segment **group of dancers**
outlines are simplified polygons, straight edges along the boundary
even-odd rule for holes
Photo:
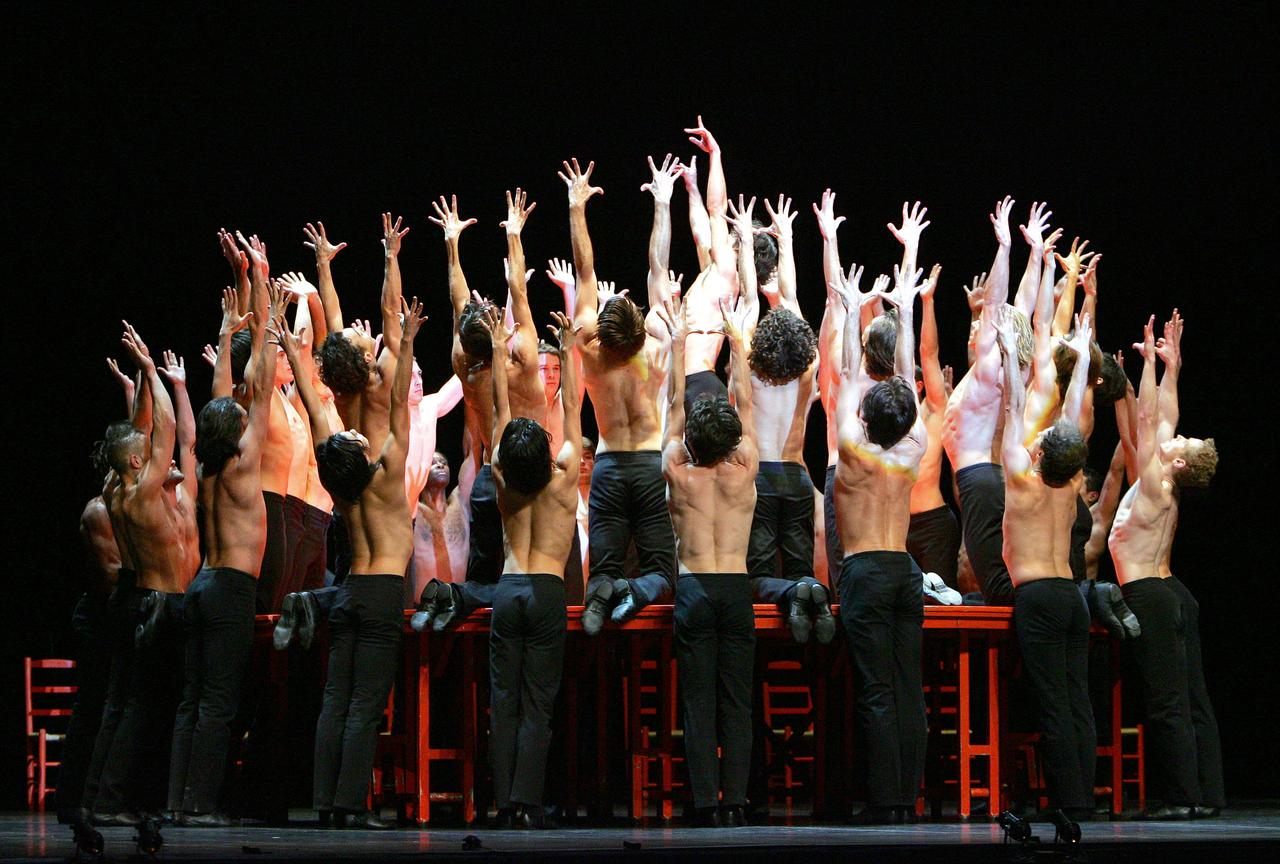
[[[706,157],[706,198],[695,159],[649,161],[653,205],[645,304],[598,277],[587,214],[594,164],[563,163],[573,264],[553,258],[547,274],[564,294],[564,310],[541,332],[531,313],[522,230],[535,207],[522,190],[507,193],[505,305],[470,290],[459,239],[476,220],[460,217],[456,198],[435,202],[430,220],[442,230],[452,308],[452,378],[425,393],[414,344],[425,318],[418,298],[405,299],[399,265],[403,220],[384,213],[381,331],[343,315],[332,270],[345,245],[328,238],[323,222],[304,228],[316,282],[292,272],[273,278],[266,242],[218,232],[236,283],[222,293],[212,398],[195,413],[182,358],[153,354],[136,329],[124,323],[123,349],[138,371],[133,378],[108,361],[125,392],[130,417],[109,426],[96,453],[103,492],[84,509],[95,580],[76,608],[81,687],[58,786],[61,816],[78,824],[133,824],[147,814],[169,813],[177,825],[222,827],[231,734],[270,711],[252,704],[254,614],[280,613],[275,647],[308,646],[320,625],[328,628],[329,665],[315,734],[313,801],[324,825],[392,827],[366,806],[379,724],[399,663],[406,607],[414,630],[442,630],[472,610],[491,606],[489,744],[497,825],[541,826],[553,706],[561,683],[568,605],[583,605],[582,629],[591,637],[653,603],[672,603],[685,747],[696,825],[744,826],[752,742],[753,602],[778,603],[796,640],[837,636],[836,599],[857,682],[858,745],[865,750],[867,807],[859,819],[873,824],[911,820],[921,784],[927,725],[920,670],[924,603],[1013,605],[1019,653],[1040,707],[1040,747],[1052,820],[1087,819],[1092,807],[1096,740],[1088,689],[1088,642],[1091,616],[1131,645],[1143,683],[1153,785],[1162,791],[1147,818],[1214,816],[1224,804],[1216,724],[1202,678],[1196,600],[1169,568],[1180,488],[1206,485],[1216,469],[1214,441],[1178,436],[1178,381],[1183,320],[1176,310],[1159,332],[1153,315],[1134,346],[1143,368],[1136,394],[1122,365],[1094,342],[1099,257],[1075,241],[1060,255],[1050,213],[1038,203],[1021,229],[1028,265],[1009,302],[1012,203],[1007,197],[989,215],[998,247],[991,268],[966,288],[971,317],[966,369],[952,387],[951,368],[941,366],[934,303],[941,267],[917,267],[926,209],[905,205],[895,236],[903,260],[864,291],[862,266],[843,268],[836,235],[842,221],[830,190],[813,206],[823,243],[825,307],[815,333],[799,305],[792,225],[798,213],[781,196],[756,220],[755,199],[729,199],[720,146],[702,121],[685,132]],[[682,182],[700,271],[687,289],[669,267],[673,193]],[[1085,468],[1095,411],[1113,405],[1120,434],[1109,469],[1098,477]],[[449,495],[450,464],[436,451],[436,422],[461,400],[465,410],[464,458]],[[820,494],[803,462],[807,420],[814,401],[826,412],[828,465]],[[277,745],[252,722],[243,755],[245,773]],[[960,511],[959,525],[939,486],[944,452]],[[580,404],[591,398],[599,442],[583,438]],[[1118,585],[1096,578],[1100,556],[1110,547]],[[717,370],[726,343],[728,383]]]

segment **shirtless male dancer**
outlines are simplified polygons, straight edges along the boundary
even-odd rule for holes
[[[144,602],[157,592],[173,599],[184,591],[196,571],[191,567],[198,554],[195,524],[194,475],[189,482],[172,458],[177,436],[174,408],[153,359],[137,332],[126,321],[122,343],[142,373],[136,403],[145,407],[135,411],[134,426],[109,442],[113,474],[104,493],[122,560],[134,566],[137,591],[125,599],[141,617]],[[136,825],[142,814],[159,813],[164,807],[166,770],[174,715],[180,690],[181,663],[175,663],[171,628],[160,638],[144,641],[131,651],[117,649],[113,662],[110,702],[115,702],[118,721],[104,719],[95,746],[84,802],[91,809],[95,825]],[[149,608],[160,614],[168,604],[152,600]],[[182,449],[185,462],[190,442],[184,440]],[[132,582],[122,571],[118,584]],[[195,431],[184,422],[184,437]],[[150,436],[140,430],[150,424]]]
[[[1130,644],[1141,675],[1151,747],[1152,776],[1161,804],[1150,804],[1142,816],[1154,820],[1217,816],[1225,802],[1218,728],[1204,679],[1198,628],[1198,602],[1170,570],[1171,549],[1178,518],[1181,489],[1206,486],[1216,470],[1218,457],[1213,439],[1188,438],[1175,434],[1178,420],[1177,381],[1181,368],[1182,320],[1176,309],[1159,340],[1154,335],[1154,315],[1145,326],[1143,343],[1135,344],[1145,363],[1138,395],[1137,456],[1139,475],[1119,504],[1110,535],[1109,547],[1124,597],[1141,624],[1141,635]],[[1157,392],[1155,367],[1157,357],[1165,364]]]
[[[491,334],[494,361],[492,379],[494,410],[492,472],[503,522],[505,562],[494,598],[490,644],[491,710],[490,749],[498,827],[512,827],[518,819],[525,827],[544,828],[543,799],[551,718],[562,675],[566,629],[564,569],[574,538],[581,439],[575,368],[571,357],[576,331],[567,315],[554,311],[564,374],[564,443],[553,459],[549,432],[533,419],[512,416],[508,395],[506,354],[513,331],[503,326],[501,310],[490,306],[483,321]]]
[[[1090,325],[1087,316],[1077,321],[1074,335],[1066,343],[1078,358],[1059,419],[1026,445],[1024,417],[1026,394],[1017,361],[1017,338],[1009,310],[1002,310],[995,316],[1008,402],[1001,447],[1005,486],[1003,525],[1003,555],[1014,589],[1014,624],[1023,663],[1040,705],[1041,748],[1050,807],[1043,813],[1066,837],[1079,840],[1078,821],[1092,814],[1096,736],[1088,689],[1089,611],[1072,578],[1069,560],[1071,533],[1088,448],[1077,426],[1087,380]]]
[[[364,419],[387,433],[376,459],[366,436],[354,429],[327,436],[318,396],[305,376],[298,378],[300,394],[310,416],[320,475],[348,526],[352,551],[352,571],[342,585],[330,616],[331,648],[322,711],[317,725],[313,805],[340,827],[379,829],[394,827],[367,810],[366,803],[377,738],[377,726],[395,676],[403,621],[403,579],[414,545],[405,492],[404,473],[409,431],[407,398],[413,363],[413,339],[424,320],[416,297],[410,305],[400,300],[404,315],[403,325],[396,315],[395,374],[390,378],[388,415],[385,419],[373,418],[366,403]],[[281,323],[274,324],[271,333],[296,370],[301,363],[299,340]]]
[[[878,277],[872,291],[862,294],[855,288],[857,273],[852,267],[847,278],[841,274],[834,286],[844,305],[843,361],[837,408],[839,458],[835,478],[835,501],[843,556],[838,584],[843,622],[859,689],[857,702],[860,725],[868,755],[868,806],[860,818],[869,823],[905,822],[914,808],[922,776],[927,730],[921,678],[922,627],[923,623],[922,574],[906,549],[910,495],[928,439],[913,384],[915,360],[913,310],[921,272],[905,273],[895,269],[896,289],[886,294],[887,277]],[[897,308],[894,376],[873,384],[862,362],[861,309],[879,299]]]
[[[253,650],[255,595],[267,541],[267,514],[262,492],[261,464],[275,392],[276,364],[265,338],[266,319],[274,312],[283,314],[281,295],[274,294],[275,308],[268,309],[264,270],[255,264],[252,280],[251,313],[240,317],[229,297],[224,299],[223,333],[248,323],[252,341],[252,394],[247,412],[229,395],[213,399],[201,409],[197,423],[195,456],[199,466],[199,491],[207,551],[204,564],[187,591],[184,608],[186,636],[185,685],[174,728],[169,778],[169,808],[182,826],[221,827],[231,823],[218,809],[230,737],[230,724],[239,706],[241,691]]]
[[[459,257],[459,236],[477,220],[459,218],[456,195],[447,202],[443,197],[432,205],[436,215],[429,220],[441,227],[447,251],[449,293],[453,310],[452,367],[462,386],[467,428],[473,447],[482,453],[482,463],[470,493],[469,549],[466,582],[454,584],[435,579],[424,585],[411,625],[414,630],[442,630],[450,621],[476,608],[491,606],[502,567],[502,527],[491,465],[493,400],[491,394],[492,340],[484,325],[486,311],[493,303],[470,290]],[[519,187],[514,194],[506,192],[507,218],[501,224],[507,236],[507,277],[515,330],[513,345],[505,358],[512,414],[546,424],[547,404],[538,364],[537,335],[528,299],[525,260],[520,232],[535,205]]]
[[[671,302],[662,314],[671,336],[671,368],[662,462],[670,511],[678,539],[679,574],[675,589],[674,640],[683,705],[687,763],[698,827],[743,827],[752,744],[751,690],[754,667],[755,629],[751,586],[746,567],[755,501],[758,449],[753,422],[753,403],[743,335],[748,312],[741,301],[733,313],[723,312],[723,329],[730,346],[736,410],[723,395],[694,400],[686,416],[684,349],[690,327],[683,304]]]
[[[591,480],[588,518],[590,570],[582,628],[589,635],[599,634],[611,602],[617,603],[610,616],[615,623],[630,619],[642,607],[669,597],[675,574],[675,539],[666,503],[661,464],[661,429],[656,399],[666,373],[659,359],[666,348],[666,333],[658,335],[629,297],[603,290],[597,283],[592,246],[586,219],[586,203],[604,190],[589,185],[594,162],[582,171],[575,158],[560,174],[568,189],[570,229],[576,274],[575,346],[582,359],[586,388],[595,408],[599,438]],[[640,576],[624,579],[624,565],[628,544],[635,541]]]

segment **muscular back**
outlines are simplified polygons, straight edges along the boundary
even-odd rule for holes
[[[262,495],[262,486],[256,466],[244,464],[245,458],[238,454],[231,457],[217,475],[200,477],[200,492],[206,541],[208,566],[215,568],[233,568],[258,579],[266,543],[266,510]]]
[[[1143,494],[1152,490],[1142,487],[1151,480],[1140,476],[1135,484],[1129,488],[1119,503],[1109,537],[1109,544],[1118,580],[1121,584],[1153,575],[1171,576],[1168,566],[1178,515],[1177,499],[1169,480],[1162,480],[1154,495]]]
[[[886,450],[865,440],[858,442],[842,442],[835,477],[835,497],[840,539],[845,556],[867,551],[905,551],[910,518],[910,491],[918,476],[918,467],[925,448],[923,424],[918,420],[909,434]]]
[[[87,590],[94,594],[106,594],[116,582],[121,563],[121,556],[116,541],[107,505],[101,495],[92,499],[86,504],[80,519],[80,531],[90,565],[87,569]]]
[[[665,369],[659,361],[660,343],[652,337],[647,338],[644,347],[628,360],[621,362],[611,361],[601,349],[596,335],[584,333],[578,347],[581,352],[586,388],[595,409],[600,440],[596,452],[658,450],[661,445],[661,426],[658,411],[658,395],[665,376]]]
[[[1002,388],[1000,384],[1000,353],[994,346],[968,370],[949,398],[942,420],[941,440],[954,471],[978,464],[998,462],[998,428],[1002,414]]]
[[[692,374],[702,371],[713,371],[725,338],[722,333],[712,332],[703,333],[695,331],[717,331],[721,323],[720,305],[722,300],[731,308],[736,300],[738,292],[737,281],[724,278],[713,263],[702,271],[692,284],[686,295],[686,305],[690,332],[686,340],[686,374]]]
[[[668,502],[677,538],[677,549],[680,573],[746,573],[746,555],[756,498],[755,480],[759,459],[755,446],[745,440],[722,461],[706,468],[692,463],[682,442],[673,442],[667,446],[673,458],[664,459]]]
[[[755,424],[761,462],[803,462],[804,438],[809,410],[812,400],[813,384],[817,366],[816,361],[800,378],[779,386],[770,385],[752,374],[751,379]]]
[[[1003,522],[1003,558],[1015,586],[1034,580],[1053,577],[1073,578],[1069,563],[1071,529],[1077,515],[1077,500],[1082,482],[1081,474],[1062,487],[1056,488],[1045,485],[1036,472],[1017,473],[1006,470],[1005,503]]]
[[[912,514],[924,512],[943,506],[945,502],[941,494],[940,481],[943,447],[942,440],[943,414],[935,411],[930,411],[923,402],[920,408],[927,435],[927,445],[919,466],[918,479],[911,489],[909,510]]]
[[[490,458],[494,408],[492,400],[492,374],[489,366],[471,369],[469,356],[457,345],[452,356],[452,366],[462,385],[468,420],[473,435],[478,434],[483,442],[486,462]],[[547,412],[546,396],[536,365],[528,366],[513,360],[507,360],[508,391],[512,416],[533,419],[546,428]]]
[[[576,463],[571,473],[553,463],[551,481],[534,495],[525,495],[506,485],[501,470],[494,468],[498,505],[502,518],[505,542],[504,573],[544,573],[563,578],[565,565],[576,529],[578,473]]]
[[[371,480],[357,501],[351,504],[338,504],[349,529],[352,556],[351,571],[352,575],[403,575],[413,551],[413,533],[404,488],[404,480],[402,471],[392,475],[380,461]]]
[[[122,512],[140,587],[171,593],[183,592],[196,573],[190,567],[192,556],[188,547],[191,536],[188,521],[194,519],[194,510],[191,502],[183,501],[175,489],[162,487],[156,494],[141,493],[137,484],[125,482],[122,492]]]

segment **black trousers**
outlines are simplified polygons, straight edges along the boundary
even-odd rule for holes
[[[760,462],[755,482],[757,495],[747,554],[748,574],[754,578],[780,576],[791,581],[813,574],[814,542],[814,487],[804,464],[784,462]],[[775,565],[780,557],[780,571]]]
[[[635,598],[643,606],[671,596],[676,569],[674,532],[666,499],[666,486],[661,467],[660,451],[609,451],[596,456],[591,478],[588,520],[589,580],[585,594],[588,601],[605,579],[611,582],[624,577],[628,545],[635,542],[640,576],[628,580]]]
[[[958,554],[961,540],[959,528],[954,515],[947,505],[911,515],[906,543],[908,551],[922,571],[937,573],[948,586],[954,589],[958,588]]]
[[[961,511],[963,536],[966,550],[986,603],[990,605],[1013,605],[1014,599],[1013,585],[1003,558],[1004,477],[1001,466],[990,463],[981,463],[961,469],[955,475]]]
[[[304,503],[303,508],[302,530],[296,546],[294,564],[294,591],[313,590],[324,586],[326,576],[327,542],[332,513]]]
[[[375,754],[378,725],[395,678],[403,623],[403,575],[351,575],[341,586],[329,618],[331,647],[322,710],[317,724],[313,800],[316,809],[364,811]]]
[[[551,718],[562,679],[567,621],[564,584],[560,577],[548,574],[507,574],[501,576],[494,599],[490,639],[491,715],[490,757],[493,770],[495,803],[500,809],[518,803],[537,807],[542,805],[548,752],[551,741]]]
[[[907,552],[873,551],[848,555],[842,563],[839,580],[841,611],[858,688],[857,709],[867,757],[868,804],[875,807],[913,807],[921,785],[928,728],[922,686],[922,649],[923,615],[922,574]]]
[[[117,583],[108,600],[106,629],[110,658],[110,669],[106,699],[94,745],[82,797],[83,806],[103,812],[98,803],[99,793],[104,783],[103,774],[107,767],[108,756],[115,749],[118,730],[129,697],[135,651],[134,634],[141,595],[136,586],[136,573],[122,567],[118,573]],[[123,794],[124,777],[109,776],[104,779],[107,786],[114,787],[116,791],[104,797],[118,806]],[[119,747],[132,749],[132,742],[122,739]]]
[[[154,642],[145,647],[135,649],[126,700],[111,748],[106,757],[94,809],[101,812],[114,813],[128,810],[138,812],[160,812],[166,805],[168,766],[175,718],[184,678],[184,665],[180,631],[175,626],[158,629]],[[136,594],[133,619],[135,626],[145,617],[140,606],[144,597],[153,592],[145,590]],[[169,594],[166,599],[175,609],[182,605],[182,594]]]
[[[77,603],[72,618],[76,668],[76,695],[63,746],[57,782],[58,809],[60,814],[69,814],[81,805],[86,780],[105,706],[110,676],[111,649],[108,611],[109,596],[84,593]]]
[[[1014,601],[1014,624],[1024,667],[1036,696],[1040,711],[1041,749],[1050,807],[1092,809],[1096,758],[1096,731],[1088,691],[1088,658],[1090,615],[1083,597],[1071,579],[1054,577],[1030,581],[1016,587]]]
[[[839,535],[839,528],[835,505],[835,482],[836,466],[827,466],[824,483],[824,522],[829,581],[838,573],[844,557],[842,544]]]
[[[684,732],[686,759],[695,807],[745,805],[752,750],[751,694],[754,669],[755,628],[750,581],[744,574],[681,574],[676,584],[674,612],[674,643],[684,715]]]
[[[185,654],[185,687],[175,723],[169,773],[168,810],[207,814],[217,809],[227,761],[231,720],[236,716],[253,649],[254,608],[257,580],[245,572],[229,568],[203,568],[187,589],[184,616],[187,635]]]
[[[282,599],[288,588],[288,573],[287,569],[289,544],[288,538],[285,497],[277,493],[264,491],[263,497],[266,508],[267,537],[258,584],[255,606],[257,614],[279,613]]]
[[[1069,566],[1072,573],[1073,582],[1080,583],[1088,579],[1085,549],[1092,532],[1093,520],[1091,511],[1081,496],[1077,495],[1076,502],[1076,516],[1071,529],[1069,553]]]
[[[471,491],[470,502],[471,513],[470,518],[469,551],[465,581],[487,584],[496,584],[501,574],[505,555],[501,517],[497,504],[496,487],[493,478],[491,464],[485,463],[478,471]],[[491,601],[480,605],[492,605]]]

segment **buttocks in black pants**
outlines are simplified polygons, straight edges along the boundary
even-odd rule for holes
[[[491,724],[490,755],[494,778],[494,801],[500,809],[517,804],[540,806],[543,800],[548,749],[551,741],[551,718],[562,677],[567,620],[563,579],[553,574],[502,574],[494,596],[490,638]]]
[[[927,734],[927,723],[923,696],[921,659],[923,619],[922,574],[907,551],[867,551],[844,557],[839,579],[840,613],[846,632],[858,688],[857,709],[867,755],[868,803],[873,807],[914,807],[922,776]]]
[[[696,808],[745,805],[752,746],[751,693],[754,668],[755,627],[751,582],[745,574],[681,574],[676,583],[674,613],[674,639],[680,688],[684,710],[684,733],[686,760]]]
[[[1069,809],[1092,809],[1096,756],[1096,733],[1088,689],[1088,656],[1090,613],[1075,583],[1070,578],[1052,577],[1023,582],[1014,589],[1013,619],[1023,663],[1037,697],[1040,711],[1041,747],[1050,807]]]

